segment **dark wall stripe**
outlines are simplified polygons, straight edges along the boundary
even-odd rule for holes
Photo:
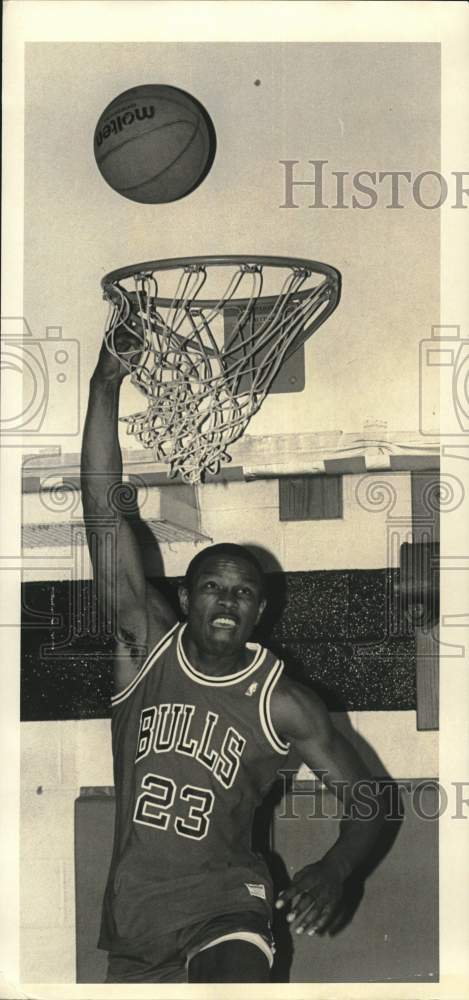
[[[270,574],[267,579],[269,604],[255,638],[267,645],[285,660],[287,673],[318,691],[331,710],[415,710],[415,637],[411,626],[400,609],[396,594],[397,570],[357,570]],[[23,621],[21,699],[22,720],[79,719],[109,717],[112,689],[111,637],[102,634],[93,605],[93,589],[89,580],[73,584],[62,582],[26,583],[23,588]],[[176,609],[179,578],[156,581]]]

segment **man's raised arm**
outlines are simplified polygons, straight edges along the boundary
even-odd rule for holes
[[[139,668],[149,647],[155,644],[174,622],[174,615],[164,599],[146,583],[140,550],[131,525],[126,515],[122,481],[122,457],[118,437],[118,413],[120,388],[127,371],[117,358],[111,355],[103,343],[96,368],[91,379],[88,407],[84,429],[81,463],[81,485],[84,516],[101,620],[105,617],[107,628],[111,627],[116,639],[116,689],[121,689],[129,683]],[[132,347],[128,336],[124,331],[117,345],[122,352]]]

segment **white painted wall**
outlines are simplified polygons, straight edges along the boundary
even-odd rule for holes
[[[284,571],[356,569],[378,569],[399,565],[399,545],[410,538],[411,518],[410,473],[381,473],[343,477],[343,518],[335,520],[284,522],[279,521],[278,480],[261,480],[243,483],[210,484],[198,488],[199,531],[216,542],[229,540],[262,547],[266,552],[266,569],[280,568]],[[35,566],[24,571],[25,580],[84,578],[92,576],[87,551],[53,548],[33,549]],[[160,546],[166,575],[183,575],[190,560],[203,544],[177,542]],[[44,522],[53,516],[44,507],[37,493],[23,498],[23,521]],[[152,516],[158,507],[154,494],[158,488],[149,488],[146,501],[141,505],[141,517]],[[151,573],[155,563],[147,552],[147,573]],[[74,516],[81,516],[78,508]]]

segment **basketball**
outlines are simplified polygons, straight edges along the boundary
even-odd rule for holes
[[[160,85],[144,85],[127,90],[114,99],[100,116],[94,134],[94,153],[99,170],[109,186],[126,198],[139,203],[154,204],[176,201],[194,191],[208,174],[214,159],[216,147],[215,129],[208,113],[195,97],[178,88]]]

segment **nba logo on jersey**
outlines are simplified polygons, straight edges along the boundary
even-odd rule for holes
[[[252,682],[245,692],[245,696],[252,697],[255,693],[258,687],[258,683],[256,682]]]

